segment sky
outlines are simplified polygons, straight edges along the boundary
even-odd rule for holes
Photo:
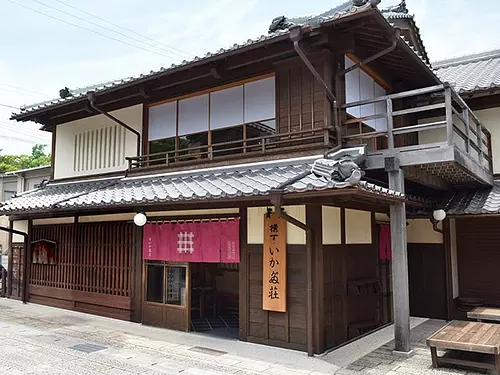
[[[309,1],[287,0],[187,0],[181,1],[148,0],[0,0],[0,154],[29,153],[35,143],[47,144],[50,152],[50,133],[38,131],[39,125],[32,123],[18,123],[8,120],[14,109],[6,106],[18,107],[57,97],[60,89],[66,86],[72,89],[139,74],[188,59],[266,34],[269,24],[274,17],[282,15],[290,17],[318,14],[339,4],[342,0],[321,0]],[[496,0],[475,1],[465,0],[407,0],[407,6],[415,18],[431,61],[500,48],[500,34],[496,30],[500,14],[500,2]],[[382,0],[379,8],[398,4],[401,0]]]

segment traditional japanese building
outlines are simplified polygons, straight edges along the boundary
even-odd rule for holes
[[[13,298],[185,331],[201,331],[222,326],[233,329],[240,340],[320,353],[394,321],[396,351],[409,352],[409,314],[446,318],[454,311],[453,276],[450,219],[445,216],[446,200],[457,188],[488,189],[494,184],[491,134],[461,96],[432,70],[419,31],[404,4],[381,11],[376,1],[351,1],[315,17],[296,19],[279,17],[272,21],[268,35],[147,74],[76,91],[63,90],[60,98],[24,108],[12,117],[19,121],[36,121],[53,134],[52,173],[50,181],[32,192],[20,194],[1,205],[1,210],[10,216],[14,254],[9,276],[9,296]],[[435,282],[431,286],[421,278],[423,270]]]

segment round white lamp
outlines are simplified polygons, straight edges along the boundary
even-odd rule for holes
[[[145,214],[141,212],[139,213],[138,213],[134,216],[133,220],[135,224],[136,225],[140,227],[144,226],[146,224],[147,220],[147,218]]]
[[[444,210],[440,209],[433,211],[433,216],[434,220],[439,221],[437,222],[445,220],[446,216],[446,212]]]

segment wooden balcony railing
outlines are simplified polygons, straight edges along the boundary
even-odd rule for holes
[[[179,149],[134,157],[127,157],[128,165],[129,170],[135,170],[139,168],[156,167],[163,167],[173,165],[202,163],[206,161],[211,161],[254,156],[276,153],[286,153],[308,149],[319,148],[330,148],[334,143],[335,137],[333,129],[325,128],[317,128],[287,133],[283,133],[259,137],[229,141],[207,145]]]
[[[428,146],[456,146],[481,166],[491,172],[493,170],[492,163],[491,134],[463,100],[448,84],[444,84],[425,88],[383,96],[372,99],[349,103],[342,106],[343,110],[370,105],[374,108],[384,108],[384,112],[362,117],[346,119],[343,124],[344,140],[353,143],[366,143],[370,140],[381,140],[381,142],[373,142],[375,149],[401,149],[411,145],[414,149],[420,148],[424,149]],[[377,119],[386,119],[386,129],[375,130],[367,123]],[[419,136],[411,138],[415,133]],[[404,134],[407,139],[401,139]]]

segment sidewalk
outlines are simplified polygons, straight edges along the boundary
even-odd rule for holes
[[[158,374],[213,375],[225,374],[248,375],[260,374],[285,375],[307,374],[311,375],[334,374],[339,368],[318,358],[308,358],[305,353],[213,337],[201,334],[179,332],[54,308],[31,304],[24,305],[19,302],[0,298],[0,374]]]
[[[200,334],[174,331],[33,304],[24,305],[20,302],[0,298],[0,375],[35,374],[146,374],[217,375],[231,374],[238,375],[298,375],[302,374],[315,375],[423,375],[476,374],[470,371],[445,368],[432,369],[429,349],[425,345],[425,338],[444,325],[444,321],[411,318],[413,356],[409,358],[396,357],[392,353],[392,327],[385,328],[330,353],[309,359],[305,353]]]

